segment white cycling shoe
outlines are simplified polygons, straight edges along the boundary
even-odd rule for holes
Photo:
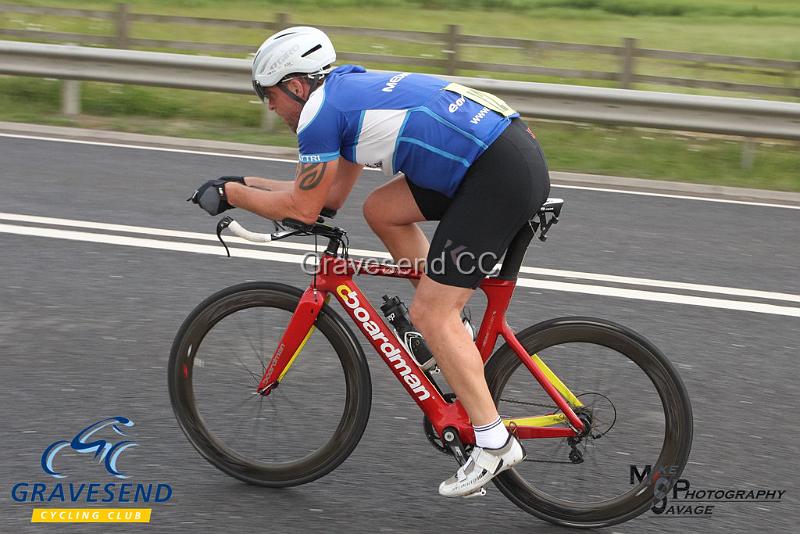
[[[501,448],[493,449],[475,447],[466,463],[460,467],[455,475],[441,483],[439,487],[440,495],[448,497],[467,497],[480,492],[485,484],[498,474],[522,462],[526,456],[525,450],[515,436],[509,434],[508,440]]]

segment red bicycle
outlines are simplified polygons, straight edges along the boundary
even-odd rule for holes
[[[464,463],[474,442],[473,428],[463,407],[435,372],[424,372],[353,280],[354,274],[413,279],[421,276],[415,270],[349,259],[347,232],[323,221],[310,225],[289,221],[273,234],[252,233],[227,216],[218,223],[218,237],[225,228],[250,241],[265,242],[297,235],[314,235],[329,241],[306,291],[280,283],[258,282],[235,285],[213,295],[196,307],[178,331],[171,351],[168,380],[172,406],[182,430],[201,455],[223,472],[251,484],[282,488],[310,482],[332,471],[351,454],[364,432],[370,412],[372,391],[367,359],[352,330],[328,302],[334,297],[424,413],[423,428],[432,446]],[[476,342],[485,363],[486,379],[504,423],[526,444],[528,460],[492,480],[502,493],[522,509],[542,519],[564,526],[597,527],[622,522],[640,514],[665,495],[686,466],[692,442],[692,412],[686,389],[673,366],[657,348],[645,338],[618,324],[595,318],[569,317],[545,321],[515,333],[504,319],[526,249],[537,232],[541,240],[560,215],[563,200],[551,200],[517,233],[496,276],[484,278],[480,286],[488,299]],[[494,351],[499,336],[506,342]]]

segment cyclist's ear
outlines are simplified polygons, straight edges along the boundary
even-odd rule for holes
[[[308,98],[309,94],[305,94],[310,92],[310,86],[307,81],[302,78],[298,77],[299,78],[294,78],[285,83],[286,88],[294,94],[304,100]]]

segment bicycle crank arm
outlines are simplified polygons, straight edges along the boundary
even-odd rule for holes
[[[453,454],[460,466],[462,466],[468,461],[468,456],[459,437],[458,431],[452,427],[446,427],[443,432],[443,441]],[[472,493],[463,496],[463,498],[469,498],[478,497],[486,495],[486,489],[483,487]]]
[[[468,457],[461,441],[457,430],[452,427],[446,427],[443,432],[443,441],[446,447],[450,449],[459,465],[462,466],[467,462]]]

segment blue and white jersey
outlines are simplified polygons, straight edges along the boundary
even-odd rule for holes
[[[382,169],[389,177],[401,172],[412,182],[422,187],[435,190],[452,197],[472,163],[504,130],[517,113],[493,96],[426,75],[405,73],[369,73],[361,66],[346,65],[333,70],[326,78],[323,86],[313,92],[301,113],[298,126],[298,142],[301,163],[324,162],[343,157],[348,161]]]

